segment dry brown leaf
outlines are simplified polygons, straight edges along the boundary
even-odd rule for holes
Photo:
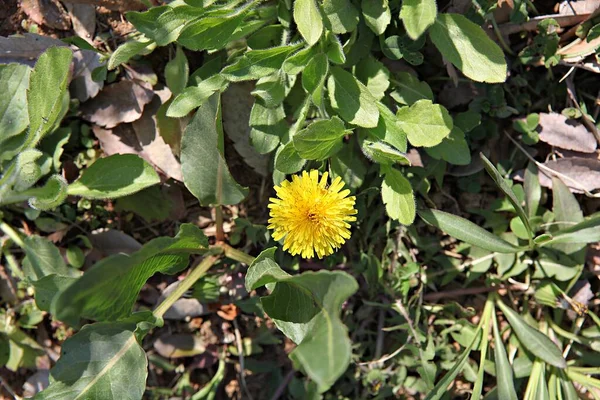
[[[87,41],[88,43],[93,44],[96,26],[96,9],[94,5],[90,4],[80,4],[64,3],[69,13],[71,20],[73,29],[77,35]]]
[[[108,257],[108,256],[121,253],[130,254],[141,249],[142,245],[134,238],[121,231],[113,229],[106,229],[104,230],[92,232],[88,237],[93,246],[94,250],[101,252],[102,257]]]
[[[122,81],[106,86],[97,96],[83,104],[80,109],[83,118],[98,125],[108,128],[112,128],[122,123],[132,122],[140,118],[143,112],[144,106],[150,102],[154,95],[153,91],[137,83],[127,80]]]
[[[126,11],[139,11],[144,10],[147,8],[142,0],[69,0],[70,3],[77,4],[91,4],[97,6],[103,7],[110,10],[114,10],[123,12]]]
[[[15,62],[28,65],[33,67],[37,59],[47,48],[55,46],[67,46],[67,44],[59,40],[50,37],[27,33],[23,35],[15,35],[7,37],[0,36],[0,63],[6,64]]]
[[[185,320],[189,318],[193,318],[205,315],[210,313],[207,306],[202,304],[200,301],[194,298],[180,298],[166,311],[163,317],[164,319],[179,320]],[[157,306],[171,293],[177,288],[181,281],[178,281],[171,284],[165,289],[156,302]]]
[[[583,193],[582,188],[590,192],[600,188],[600,160],[584,158],[574,157],[572,158],[564,158],[549,161],[543,164],[552,170],[569,177],[573,181],[566,179],[561,179],[569,188],[574,193]],[[552,177],[546,174],[542,168],[540,168],[539,180],[541,185],[548,188],[552,188]]]
[[[158,338],[154,344],[155,350],[162,356],[166,358],[173,358],[190,357],[201,354],[205,351],[205,346],[203,340],[198,336],[187,333],[182,334],[168,334]]]
[[[541,128],[539,132],[539,139],[544,142],[557,147],[564,149],[577,151],[585,153],[593,153],[596,149],[597,143],[593,134],[586,129],[585,126],[573,119],[568,119],[561,114],[555,113],[539,113],[539,124]]]
[[[69,16],[61,3],[57,0],[21,0],[21,8],[33,22],[39,25],[44,25],[57,30],[69,30],[71,25]]]
[[[83,102],[96,96],[104,86],[104,81],[94,81],[92,78],[92,73],[95,69],[105,64],[101,62],[98,53],[87,50],[78,50],[73,52],[73,60],[74,64],[71,84],[69,88],[71,95]]]
[[[570,0],[572,1],[564,1],[559,4],[558,11],[560,15],[573,15],[590,14],[594,12],[600,5],[600,0],[582,0],[576,1]]]

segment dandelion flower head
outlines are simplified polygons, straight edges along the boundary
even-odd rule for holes
[[[316,254],[320,258],[333,254],[351,236],[349,222],[356,221],[355,197],[347,195],[351,192],[347,189],[343,190],[344,184],[340,177],[336,177],[331,184],[327,186],[328,172],[324,173],[320,179],[318,170],[303,171],[302,175],[294,175],[291,182],[285,179],[280,185],[274,187],[278,198],[271,198],[269,206],[270,210],[270,216],[268,228],[273,230],[273,238],[278,241],[284,239],[283,250],[289,251],[293,255],[299,254],[304,258],[311,258]]]

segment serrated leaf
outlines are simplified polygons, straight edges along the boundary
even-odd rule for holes
[[[291,359],[301,365],[306,374],[318,384],[320,393],[326,390],[345,372],[350,361],[351,345],[346,328],[339,317],[339,311],[343,302],[358,289],[358,285],[353,277],[341,271],[330,271],[308,272],[292,276],[284,272],[273,260],[274,249],[269,249],[262,252],[249,267],[245,285],[252,290],[267,284],[275,284],[271,294],[261,298],[263,308],[281,330],[298,345],[290,354]]]
[[[323,160],[337,153],[342,148],[342,139],[346,133],[344,124],[342,120],[335,116],[328,120],[322,120],[313,122],[306,128],[296,134],[293,138],[294,147],[301,157],[310,160]]]
[[[333,67],[328,82],[329,98],[334,109],[344,120],[350,123],[367,128],[371,128],[377,126],[379,118],[379,112],[376,100],[364,84],[359,81],[350,73],[338,67]]]
[[[59,118],[67,91],[69,69],[72,58],[72,50],[62,47],[51,47],[39,57],[31,74],[27,96],[27,100],[29,119],[29,130],[24,148],[37,144],[45,134],[49,132]]]
[[[36,395],[33,399],[38,400],[73,399],[103,399],[108,400],[141,399],[145,391],[147,372],[147,361],[145,352],[137,341],[134,332],[136,325],[132,323],[122,322],[118,323],[98,323],[84,326],[81,331],[65,341],[62,347],[61,356],[50,373],[51,377],[51,383],[46,389]]]
[[[74,325],[81,318],[103,321],[113,321],[128,317],[140,291],[148,279],[156,273],[172,274],[178,272],[187,266],[190,254],[202,254],[208,249],[208,240],[201,230],[192,224],[182,224],[176,237],[161,237],[154,239],[147,243],[138,251],[129,255],[123,254],[117,254],[104,259],[98,262],[75,282],[60,293],[55,300],[53,307],[56,311],[55,318]]]
[[[560,350],[550,338],[537,329],[532,327],[516,312],[501,301],[497,301],[497,304],[507,319],[513,331],[523,346],[538,358],[558,368],[566,368],[567,364]]]
[[[116,198],[132,194],[160,182],[160,178],[151,165],[137,155],[131,154],[115,154],[113,155],[99,159],[90,166],[84,170],[81,176],[76,181],[69,185],[67,191],[69,195],[74,195],[92,199],[99,199]]]
[[[429,29],[430,39],[446,59],[462,71],[465,76],[479,82],[494,83],[501,83],[506,80],[507,66],[502,50],[487,35],[482,28],[469,20],[464,16],[457,14],[438,14],[435,22]]]
[[[378,36],[384,33],[391,20],[391,13],[389,7],[388,0],[362,0],[361,5],[361,10],[367,26]]]
[[[220,94],[215,94],[200,106],[191,122],[186,128],[182,140],[181,155],[182,171],[185,185],[199,200],[201,205],[236,204],[246,197],[248,190],[237,183],[230,174],[223,155],[224,141],[221,118]]]
[[[409,107],[404,107],[398,110],[397,114],[398,122],[403,131],[406,132],[409,141],[413,146],[420,147],[431,147],[441,143],[444,138],[449,135],[453,127],[453,122],[451,117],[447,110],[441,105],[432,103],[430,100],[418,100]]]
[[[437,12],[436,0],[403,0],[400,15],[400,17],[403,21],[405,29],[410,37],[415,40],[421,36],[429,26],[433,24],[436,18]]]
[[[311,46],[319,40],[323,31],[323,20],[315,0],[297,0],[294,2],[293,13],[293,17],[300,33],[306,42]]]
[[[500,253],[516,253],[523,250],[517,247],[495,235],[482,228],[478,225],[464,218],[441,211],[430,209],[423,209],[418,211],[419,216],[429,224],[435,226],[444,231],[449,235],[457,239],[484,249]]]
[[[413,191],[409,181],[398,170],[388,167],[384,169],[385,176],[381,188],[382,199],[386,207],[387,214],[392,218],[398,220],[401,224],[409,225],[413,223],[416,215],[416,206]]]
[[[222,76],[228,80],[234,82],[249,80],[255,80],[272,74],[279,70],[288,55],[302,46],[302,44],[282,46],[267,49],[249,50],[232,64],[224,68],[221,72]]]

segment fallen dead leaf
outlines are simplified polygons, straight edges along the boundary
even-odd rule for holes
[[[562,1],[558,6],[558,11],[560,15],[573,15],[590,14],[594,12],[600,5],[600,0],[584,0],[574,1]]]
[[[600,160],[574,157],[572,158],[565,158],[549,161],[543,164],[554,171],[567,176],[573,180],[562,179],[573,193],[583,193],[582,188],[590,192],[600,188]],[[540,168],[539,180],[541,185],[548,188],[552,188],[552,177],[548,175]]]
[[[596,140],[593,134],[586,129],[584,125],[573,119],[567,119],[564,115],[557,113],[539,113],[539,139],[544,142],[557,147],[564,149],[577,151],[585,153],[592,153],[596,150],[597,144]]]
[[[137,240],[121,231],[113,229],[107,229],[105,230],[92,232],[88,237],[93,246],[94,250],[99,251],[103,257],[107,257],[111,255],[122,253],[127,254],[131,254],[137,250],[141,249],[142,245]]]
[[[33,22],[39,25],[43,25],[58,30],[69,30],[71,26],[69,16],[61,3],[57,0],[21,0],[21,8]]]
[[[73,4],[69,2],[65,2],[65,5],[69,13],[73,29],[77,35],[87,41],[88,43],[93,44],[96,26],[96,9],[94,5],[90,4]]]
[[[179,298],[165,313],[162,318],[174,320],[185,320],[189,318],[194,318],[205,315],[210,313],[207,306],[202,304],[200,301],[194,298]],[[180,280],[169,285],[163,292],[157,300],[156,305],[160,304],[170,293],[177,288],[180,283]]]
[[[97,96],[83,104],[80,109],[83,118],[98,125],[108,128],[113,128],[122,123],[133,122],[141,117],[145,106],[153,99],[154,92],[147,87],[141,85],[130,80],[123,80],[116,83],[106,86]]]
[[[67,46],[67,44],[57,39],[49,37],[28,33],[22,35],[16,35],[5,37],[0,36],[0,63],[5,64],[16,62],[16,63],[25,64],[33,67],[40,54],[50,47],[57,46]]]
[[[145,10],[147,7],[142,0],[69,0],[70,3],[77,4],[91,4],[96,6],[100,6],[110,10],[122,11],[136,11]]]
[[[105,64],[105,62],[101,62],[98,53],[87,50],[78,50],[73,53],[74,66],[71,84],[69,88],[71,95],[83,102],[96,96],[104,86],[104,81],[94,81],[92,78],[92,72],[97,68]]]
[[[155,350],[162,356],[166,358],[175,358],[190,357],[201,354],[205,351],[205,346],[202,339],[196,335],[186,333],[184,334],[172,334],[162,336],[155,341],[154,346]]]

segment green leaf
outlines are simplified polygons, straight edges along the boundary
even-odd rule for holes
[[[29,193],[33,196],[29,201],[30,206],[39,210],[49,210],[58,207],[67,198],[67,181],[60,175],[56,174],[51,176],[46,182],[43,187],[40,187],[24,192]]]
[[[340,151],[330,159],[330,167],[332,174],[332,178],[340,176],[345,184],[352,189],[358,189],[363,183],[367,171],[367,167],[356,147],[352,142],[344,145]]]
[[[289,354],[292,361],[299,364],[309,377],[318,384],[320,393],[327,390],[346,370],[350,362],[351,352],[351,345],[346,328],[339,317],[339,311],[344,301],[358,289],[358,285],[353,277],[341,271],[330,271],[308,272],[292,276],[284,272],[273,260],[274,249],[269,249],[262,252],[249,267],[246,279],[246,286],[250,291],[266,284],[275,284],[271,294],[261,298],[263,309],[274,321],[281,331],[299,345]]]
[[[525,212],[511,187],[507,183],[502,176],[490,161],[480,152],[480,157],[482,160],[485,168],[496,184],[507,197],[515,209],[517,214],[522,221],[529,234],[530,246],[533,236],[533,231],[529,222],[529,220]]]
[[[396,89],[391,93],[391,97],[400,104],[409,105],[409,106],[422,99],[433,101],[433,92],[427,83],[421,81],[411,74],[407,72],[396,72],[395,78],[392,82]]]
[[[324,13],[325,23],[332,32],[336,34],[343,34],[355,30],[359,21],[359,13],[355,6],[348,0],[322,0],[322,9]]]
[[[302,87],[310,94],[314,104],[321,108],[323,101],[323,87],[329,68],[329,62],[327,57],[324,53],[319,53],[309,61],[302,74]]]
[[[173,96],[175,96],[182,92],[185,87],[186,87],[189,75],[189,67],[187,58],[180,46],[177,46],[175,57],[168,62],[165,67],[165,77],[167,85]]]
[[[378,36],[384,33],[391,20],[391,13],[389,7],[388,0],[362,0],[361,5],[361,10],[367,26]]]
[[[487,35],[482,28],[461,15],[457,14],[438,14],[435,23],[430,27],[429,32],[432,41],[445,58],[463,72],[465,76],[479,82],[494,83],[501,83],[506,80],[507,66],[502,50]]]
[[[333,67],[328,82],[328,88],[331,104],[335,111],[347,122],[360,126],[368,128],[377,126],[379,118],[379,111],[376,100],[364,84],[359,81],[350,73],[338,67]]]
[[[453,121],[447,110],[442,106],[438,104],[434,104],[429,100],[418,100],[409,107],[400,108],[397,113],[398,122],[403,131],[406,132],[409,141],[413,146],[420,147],[431,147],[441,143],[444,138],[449,135],[453,127]]]
[[[161,237],[154,239],[147,243],[139,250],[131,255],[117,254],[104,259],[98,262],[82,276],[58,295],[53,306],[56,311],[55,318],[75,325],[80,318],[84,318],[103,321],[113,321],[128,317],[140,291],[148,279],[156,273],[172,274],[178,272],[187,266],[190,254],[202,254],[208,249],[208,240],[199,228],[191,224],[183,224],[175,238]]]
[[[323,160],[330,157],[339,151],[342,146],[342,140],[346,133],[344,124],[342,120],[335,116],[328,120],[321,120],[313,122],[306,128],[296,134],[293,138],[294,147],[301,157],[310,160]]]
[[[69,195],[74,195],[92,199],[100,199],[115,198],[132,194],[160,182],[160,178],[151,165],[137,155],[131,154],[116,154],[99,159],[83,171],[82,175],[74,182],[70,184],[67,191]]]
[[[416,212],[415,200],[412,188],[409,181],[397,170],[390,167],[382,168],[385,174],[381,189],[382,199],[386,207],[386,211],[389,216],[394,219],[405,225],[409,225],[413,223],[415,218]]]
[[[279,144],[281,139],[290,128],[285,120],[285,112],[282,104],[275,108],[267,108],[256,102],[251,111],[249,123],[252,128],[250,134],[250,142],[259,154],[266,154],[276,149]]]
[[[148,38],[156,42],[158,46],[164,46],[176,40],[188,20],[195,16],[185,16],[175,12],[172,6],[161,6],[159,7],[154,7],[145,12],[129,12],[126,14],[128,21],[132,23],[138,31],[142,33]]]
[[[281,105],[286,95],[286,85],[287,81],[285,75],[280,71],[272,75],[262,78],[257,81],[255,88],[251,93],[261,104],[268,108],[274,108]]]
[[[0,147],[2,142],[23,132],[28,124],[28,116],[26,91],[29,83],[29,79],[31,70],[28,66],[20,64],[10,64],[6,65],[0,65],[0,93],[3,93],[0,97]]]
[[[558,228],[562,230],[572,228],[574,224],[581,223],[584,219],[579,203],[575,197],[570,191],[568,187],[557,177],[552,177],[552,189],[554,218]],[[567,254],[572,255],[573,258],[583,262],[585,258],[584,251],[582,251],[586,246],[587,241],[582,243],[567,243],[563,241],[559,245],[557,241],[551,241],[545,244],[553,244],[553,247]],[[592,236],[594,236],[590,229],[588,228]]]
[[[234,33],[241,25],[248,12],[252,9],[254,2],[249,2],[247,6],[240,9],[229,15],[215,16],[206,16],[187,24],[181,32],[177,41],[181,45],[191,50],[197,51],[204,50],[217,50],[225,47],[230,40]]]
[[[300,73],[306,67],[308,63],[313,57],[317,55],[319,50],[318,46],[314,46],[303,49],[292,55],[288,56],[284,62],[282,68],[285,73],[289,75],[296,75]]]
[[[500,253],[516,253],[523,250],[515,246],[482,228],[478,225],[466,219],[442,211],[430,209],[421,209],[418,213],[423,220],[429,224],[435,226],[444,231],[449,235],[457,239],[484,249]]]
[[[317,42],[321,36],[323,31],[323,20],[315,0],[297,0],[294,2],[293,15],[293,19],[297,26],[298,30],[306,42],[311,46]]]
[[[385,39],[381,45],[381,49],[385,56],[393,60],[399,60],[403,58],[403,50],[402,52],[403,47],[400,36],[396,35],[392,35],[385,38]]]
[[[296,44],[265,49],[253,50],[247,51],[244,55],[239,58],[232,64],[224,68],[221,73],[228,80],[234,82],[249,80],[255,80],[273,74],[281,68],[283,63],[289,54],[300,48],[303,44]]]
[[[145,352],[136,339],[134,334],[135,324],[123,322],[119,323],[98,323],[84,326],[81,331],[65,341],[62,347],[61,356],[51,371],[50,385],[32,399],[39,400],[68,399],[101,399],[108,400],[141,399],[145,391],[147,374],[147,361]]]
[[[432,157],[436,159],[442,159],[454,165],[467,165],[471,163],[471,153],[463,131],[455,125],[449,135],[443,139],[441,143],[433,147],[425,148],[426,152]]]
[[[377,102],[377,106],[379,110],[380,114],[377,127],[366,130],[371,134],[384,141],[390,144],[402,152],[407,152],[407,135],[400,127],[399,121],[396,115],[380,102]]]
[[[291,174],[300,171],[305,164],[306,164],[306,160],[304,158],[300,157],[294,146],[293,141],[289,141],[281,150],[276,153],[275,160],[275,169],[285,174]]]
[[[498,326],[497,319],[495,313],[492,313],[494,344],[494,358],[496,370],[496,377],[498,396],[499,399],[514,400],[518,399],[514,386],[513,371],[508,359],[505,348]]]
[[[54,315],[56,311],[52,306],[55,298],[58,294],[76,281],[76,277],[51,274],[44,277],[32,283],[32,284],[35,289],[35,303],[40,310],[49,312]]]
[[[390,85],[390,72],[382,63],[378,61],[370,54],[369,56],[365,58],[356,66],[355,73],[356,77],[367,86],[369,91],[377,100],[381,100],[384,96],[386,91]]]
[[[366,139],[361,141],[361,149],[366,157],[374,162],[381,164],[392,164],[397,163],[403,165],[410,165],[410,161],[406,156],[406,154],[401,152],[381,141],[373,141]]]
[[[24,148],[37,144],[42,137],[51,130],[61,114],[64,98],[67,94],[68,76],[73,53],[69,48],[61,47],[52,47],[42,54],[38,59],[30,76],[29,88],[27,92],[27,100],[29,119],[29,130]]]
[[[403,0],[400,15],[400,17],[403,21],[406,31],[411,38],[415,40],[421,36],[429,26],[433,24],[436,18],[437,12],[436,0]]]
[[[29,236],[24,239],[24,249],[26,257],[23,263],[23,271],[26,277],[31,281],[37,281],[49,275],[55,275],[75,277],[79,275],[78,271],[66,265],[57,247],[47,239],[37,236]]]
[[[127,62],[133,57],[141,53],[149,47],[155,44],[155,42],[151,40],[144,38],[137,38],[128,41],[119,46],[111,55],[108,62],[107,66],[110,71],[116,68],[120,65]]]
[[[481,336],[481,330],[478,329],[470,344],[463,352],[452,367],[436,385],[428,394],[425,400],[439,400],[448,393],[448,388],[452,383],[458,374],[463,370],[469,359],[469,356],[476,342],[478,342]]]
[[[550,338],[535,328],[531,326],[515,311],[501,301],[497,301],[497,304],[507,319],[513,331],[523,346],[538,358],[558,368],[566,368],[567,364],[560,350]]]
[[[542,190],[540,185],[538,176],[539,172],[537,166],[533,162],[529,162],[525,171],[524,181],[525,201],[526,210],[529,218],[536,216],[542,196]]]
[[[220,96],[216,93],[200,106],[191,122],[186,128],[182,139],[181,156],[182,171],[185,185],[199,200],[201,205],[237,204],[246,197],[248,190],[237,183],[230,174],[223,155],[224,139],[221,118]]]
[[[208,100],[208,98],[216,92],[225,90],[227,86],[227,82],[223,76],[217,74],[205,80],[203,80],[196,86],[187,87],[173,99],[167,110],[166,115],[173,118],[180,118],[185,116]]]
[[[600,214],[594,214],[593,216],[575,225],[573,225],[568,228],[558,231],[550,241],[544,243],[543,245],[559,243],[592,243],[600,241]]]

